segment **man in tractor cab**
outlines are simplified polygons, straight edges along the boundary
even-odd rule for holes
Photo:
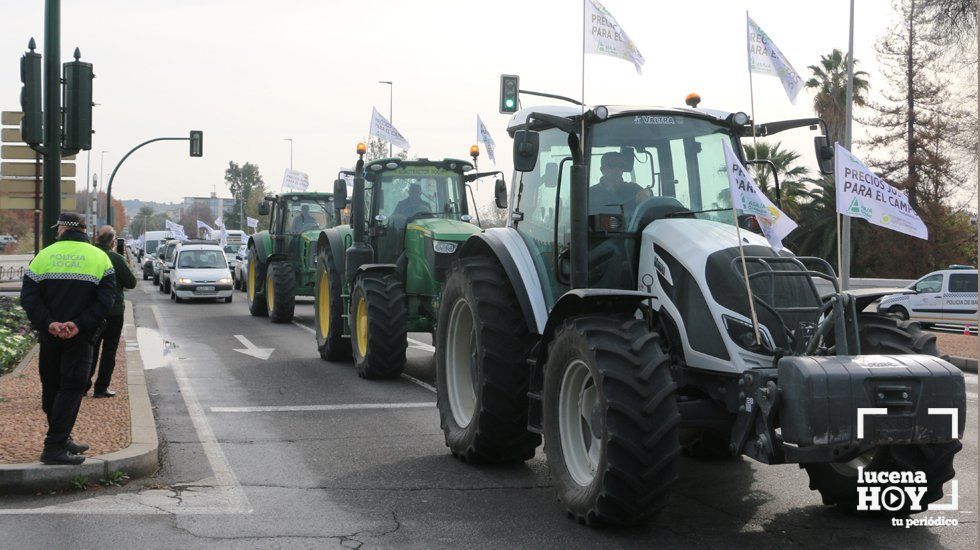
[[[409,186],[408,196],[397,204],[392,214],[392,217],[406,220],[412,216],[419,213],[431,212],[431,205],[422,198],[422,191],[421,187],[418,183],[414,183]]]
[[[302,204],[300,215],[295,217],[294,218],[291,225],[291,233],[302,233],[305,231],[312,230],[320,228],[320,224],[310,212],[310,208],[309,204]]]
[[[624,182],[623,175],[629,168],[626,158],[621,152],[607,152],[601,156],[600,170],[602,175],[598,183],[589,188],[589,214],[608,213],[615,213],[622,214],[628,218],[638,204],[651,195],[650,191],[633,182]]]

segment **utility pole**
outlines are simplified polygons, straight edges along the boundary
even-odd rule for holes
[[[45,247],[54,243],[56,239],[56,231],[53,226],[57,223],[61,208],[61,98],[62,90],[61,81],[60,42],[60,0],[45,0],[45,30],[44,41],[45,45],[43,91],[44,98],[43,129],[45,154],[43,176],[43,243]]]
[[[91,159],[91,150],[87,150],[86,169],[86,173],[85,214],[85,220],[87,224],[92,224],[91,230],[94,237],[95,225],[91,223],[91,187],[90,189],[91,177],[90,165]]]
[[[379,83],[389,85],[389,115],[388,119],[389,123],[393,125],[393,81],[379,81]],[[393,148],[391,142],[389,142],[389,157],[393,157]]]
[[[288,141],[290,144],[290,161],[289,166],[291,171],[293,168],[293,139],[291,138],[284,138],[284,141]]]
[[[850,0],[849,44],[847,58],[847,73],[845,109],[845,124],[844,147],[850,151],[852,143],[853,93],[854,72],[853,68],[854,52],[854,0]],[[841,228],[841,267],[839,265],[842,291],[849,289],[850,268],[851,260],[851,219],[849,215],[834,214],[842,217]]]

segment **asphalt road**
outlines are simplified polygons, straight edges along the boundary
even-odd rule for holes
[[[248,315],[241,292],[232,303],[175,304],[141,280],[137,291],[130,292],[161,441],[162,468],[154,478],[133,481],[123,488],[56,495],[0,497],[0,548],[159,548],[387,547],[408,548],[610,548],[626,547],[701,548],[977,548],[977,378],[970,376],[967,436],[957,460],[959,510],[943,514],[960,522],[958,526],[897,528],[887,518],[848,516],[822,506],[818,496],[807,489],[807,476],[796,465],[767,466],[748,460],[683,460],[670,507],[649,526],[627,529],[589,529],[569,521],[556,503],[542,451],[527,464],[503,467],[473,467],[454,460],[445,448],[434,405],[432,356],[427,335],[413,335],[408,373],[415,378],[373,383],[359,379],[350,365],[320,361],[311,335],[312,305],[299,304],[295,324],[278,325]]]

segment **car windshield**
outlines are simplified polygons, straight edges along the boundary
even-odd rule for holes
[[[384,172],[380,178],[380,185],[371,185],[374,192],[373,200],[378,200],[377,213],[391,219],[391,226],[401,227],[411,219],[422,217],[441,217],[458,218],[463,211],[459,191],[461,187],[459,173],[432,166],[406,166],[401,168]]]
[[[233,254],[237,253],[241,245],[233,244],[231,245],[226,245],[224,248],[224,252]]]
[[[331,205],[312,199],[286,200],[285,228],[291,233],[302,233],[306,231],[330,228],[331,214]]]
[[[181,252],[178,257],[178,267],[190,269],[212,269],[227,268],[227,263],[226,258],[222,252],[218,250],[187,250]]]
[[[650,114],[618,117],[596,124],[590,133],[589,168],[589,214],[610,213],[621,214],[629,221],[640,204],[677,206],[695,212],[697,217],[733,224],[730,195],[722,142],[733,139],[728,128],[700,118],[668,114]],[[729,141],[735,149],[739,146]]]
[[[154,240],[148,240],[145,244],[145,252],[149,254],[155,253],[159,247],[160,241]]]

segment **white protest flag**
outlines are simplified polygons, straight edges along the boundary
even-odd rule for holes
[[[205,222],[198,220],[196,223],[196,227],[198,230],[203,229],[201,228],[205,229],[207,235],[209,235],[214,232],[214,229],[209,226]]]
[[[790,102],[795,105],[798,94],[804,85],[804,81],[793,67],[764,31],[746,14],[747,20],[747,40],[749,71],[755,73],[779,77]]]
[[[584,53],[610,56],[628,61],[634,64],[638,74],[642,73],[641,68],[645,61],[635,44],[628,36],[608,10],[596,0],[585,0],[584,41]]]
[[[175,222],[169,220],[165,220],[165,225],[166,229],[170,231],[172,235],[175,239],[183,241],[188,240],[183,227]]]
[[[251,217],[246,217],[246,223],[248,227],[253,228],[257,228],[259,223],[259,220]]]
[[[377,137],[394,145],[404,150],[410,149],[409,143],[403,135],[386,119],[378,112],[376,108],[373,108],[369,135]]]
[[[305,191],[310,187],[309,178],[308,174],[296,170],[286,169],[284,175],[282,183],[282,189]]]
[[[912,208],[905,194],[877,176],[853,154],[838,143],[835,144],[836,211],[844,215],[864,219],[873,224],[923,239],[928,239],[928,228]]]
[[[224,227],[224,222],[222,218],[220,217],[214,220],[215,227]]]
[[[228,243],[227,240],[227,231],[223,224],[220,227],[219,240],[219,244],[222,248],[226,247]]]
[[[495,164],[495,157],[494,155],[495,143],[487,129],[478,114],[477,117],[477,143],[483,143],[486,149],[488,157],[493,164]]]
[[[726,160],[726,166],[729,178],[729,185],[733,207],[755,216],[765,237],[774,251],[779,252],[783,248],[782,239],[796,228],[797,224],[776,207],[754,181],[736,155],[726,139],[723,143]]]

